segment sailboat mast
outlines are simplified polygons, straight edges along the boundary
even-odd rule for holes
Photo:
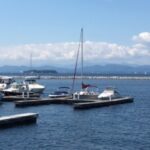
[[[30,55],[30,68],[32,71],[32,52]]]
[[[81,28],[81,78],[83,84],[83,28]]]

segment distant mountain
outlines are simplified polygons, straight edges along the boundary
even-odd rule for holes
[[[84,74],[146,74],[150,74],[150,65],[136,66],[123,65],[113,64],[108,64],[106,65],[99,65],[85,66],[84,69]],[[59,74],[72,74],[74,71],[74,67],[72,68],[64,67],[64,68],[52,66],[40,66],[38,67],[32,67],[32,70],[50,70],[55,71]],[[27,66],[4,66],[0,67],[0,73],[23,73],[25,71],[31,70],[31,68]],[[81,68],[76,69],[78,70],[78,74],[80,74],[81,70]]]
[[[26,71],[33,70],[50,70],[55,71],[59,73],[62,73],[71,72],[70,69],[57,67],[53,66],[45,66],[31,67],[33,68],[26,66],[1,66],[0,69],[0,73],[22,73]]]
[[[150,67],[149,65],[141,66],[135,66],[123,65],[113,64],[110,64],[106,65],[102,65],[104,66],[98,65],[84,67],[84,72],[87,73],[102,74],[150,74]]]

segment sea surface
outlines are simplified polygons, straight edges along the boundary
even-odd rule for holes
[[[39,117],[36,124],[20,126],[4,129],[0,129],[0,150],[150,150],[150,80],[111,80],[90,80],[84,81],[98,86],[101,92],[106,86],[112,86],[116,88],[123,95],[129,95],[134,97],[134,103],[105,107],[101,108],[97,108],[86,110],[74,110],[72,106],[68,105],[53,105],[55,104],[48,105],[38,106],[23,108],[15,108],[14,103],[10,102],[5,102],[0,107],[0,116],[20,113],[31,112],[39,113]],[[59,86],[70,86],[73,82],[70,80],[39,80],[40,83],[44,84],[46,88],[44,96],[47,96],[49,92],[55,89]],[[77,91],[80,87],[81,80],[76,81],[76,86],[75,88]]]

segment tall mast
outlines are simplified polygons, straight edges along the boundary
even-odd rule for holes
[[[32,71],[32,52],[30,55],[30,68]]]
[[[81,28],[81,78],[83,84],[83,28]]]

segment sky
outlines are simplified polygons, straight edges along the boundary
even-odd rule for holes
[[[36,66],[48,65],[57,66],[72,66],[75,62],[79,42],[80,30],[83,26],[84,30],[84,64],[89,65],[116,64],[139,65],[150,65],[150,21],[149,17],[150,11],[149,7],[150,5],[150,0],[0,0],[0,66],[7,65],[30,65],[30,56],[32,52],[33,65]]]

